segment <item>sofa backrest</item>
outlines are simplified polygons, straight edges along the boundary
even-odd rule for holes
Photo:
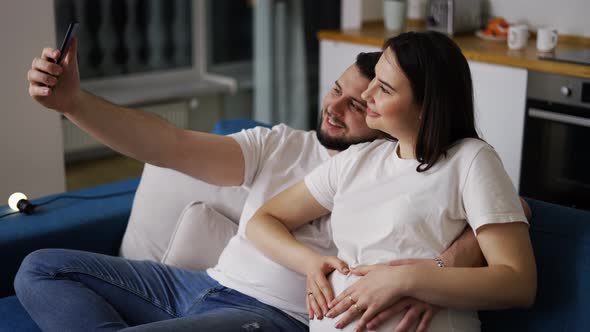
[[[531,238],[537,264],[538,278],[538,287],[536,300],[534,306],[528,309],[516,310],[504,310],[479,313],[482,321],[482,331],[590,331],[590,211],[584,211],[548,203],[531,199],[527,199],[533,213],[530,230]]]
[[[136,192],[126,230],[121,244],[120,255],[128,259],[161,261],[169,245],[171,237],[185,207],[195,201],[206,203],[220,213],[237,223],[248,193],[246,189],[239,187],[222,187],[211,185],[176,171],[151,165],[146,163]]]

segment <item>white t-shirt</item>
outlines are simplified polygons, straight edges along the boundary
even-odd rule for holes
[[[413,258],[433,258],[443,253],[461,233],[468,222],[474,231],[483,225],[492,223],[527,222],[518,196],[494,149],[484,142],[476,139],[463,139],[449,150],[446,157],[434,165],[430,170],[420,173],[416,171],[418,161],[400,159],[396,151],[398,143],[384,140],[356,145],[328,160],[305,178],[306,186],[321,205],[332,211],[331,220],[334,241],[338,249],[338,256],[351,266],[382,263],[394,260]],[[480,328],[476,311],[443,310],[434,317],[429,331],[476,331]],[[330,278],[335,294],[339,294],[359,278],[334,272]],[[321,321],[313,320],[310,324],[311,331],[333,331],[334,319],[325,318]],[[403,316],[399,315],[381,327],[378,331],[391,331]],[[356,324],[352,323],[344,330],[352,330]]]
[[[241,216],[237,235],[232,238],[222,253],[216,266],[207,270],[209,275],[223,285],[241,292],[282,310],[303,323],[308,324],[305,300],[306,277],[270,260],[254,247],[245,237],[246,224],[255,212],[272,197],[300,181],[310,172],[330,157],[326,148],[319,143],[314,132],[296,130],[283,125],[278,125],[270,129],[259,127],[230,135],[240,144],[245,160],[245,172],[243,185],[250,191]],[[335,255],[336,251],[331,238],[330,224],[327,216],[301,227],[292,233],[300,241],[313,248],[323,255]]]

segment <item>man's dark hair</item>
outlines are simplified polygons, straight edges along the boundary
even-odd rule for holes
[[[421,107],[421,114],[420,125],[415,148],[415,155],[420,164],[417,168],[417,172],[423,172],[431,168],[442,156],[446,155],[446,151],[459,140],[465,138],[479,138],[474,126],[474,109],[472,79],[468,63],[458,46],[448,37],[441,33],[430,31],[428,32],[409,32],[401,34],[386,41],[382,50],[390,49],[396,57],[399,65],[411,84],[414,102]]]
[[[359,70],[361,74],[365,77],[370,81],[374,79],[375,75],[375,67],[379,59],[383,52],[369,52],[365,53],[358,53],[355,64]]]

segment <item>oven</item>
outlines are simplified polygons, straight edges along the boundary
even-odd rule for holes
[[[530,71],[528,78],[525,126],[519,191],[521,195],[541,200],[586,210],[590,210],[590,79],[584,79]]]

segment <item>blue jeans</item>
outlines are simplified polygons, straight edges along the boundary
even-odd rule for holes
[[[264,304],[253,298],[221,285],[205,273],[176,268],[150,261],[138,261],[86,252],[61,249],[43,249],[32,253],[25,258],[15,279],[15,287],[18,298],[35,322],[45,331],[118,331],[135,325],[126,331],[306,331],[308,327],[274,307]]]

